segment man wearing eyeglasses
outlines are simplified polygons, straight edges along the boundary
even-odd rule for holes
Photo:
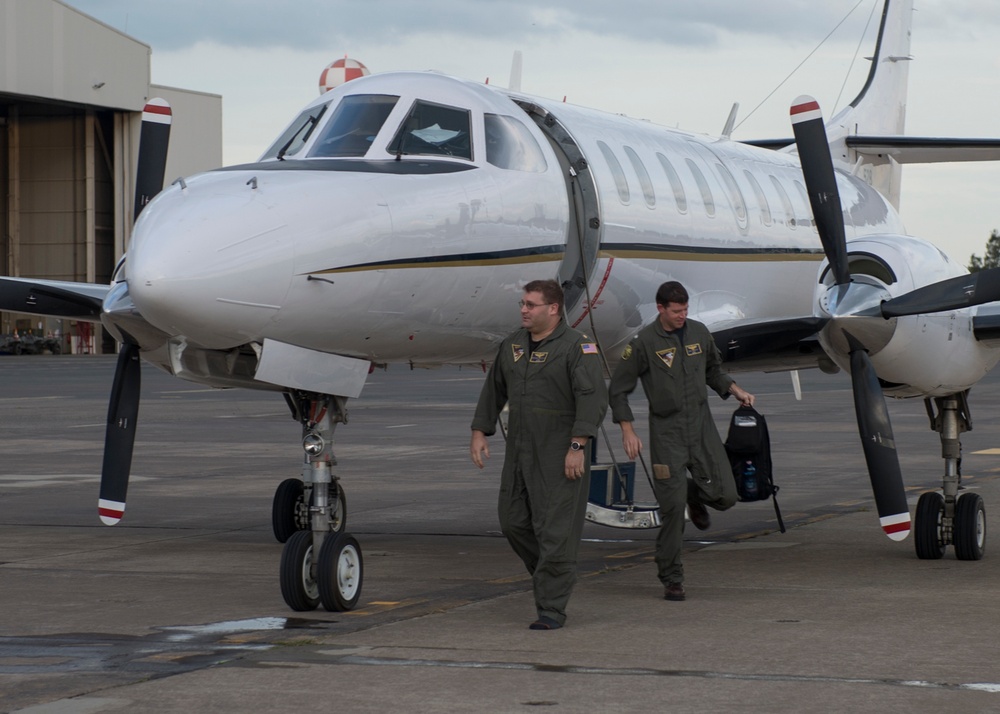
[[[563,322],[563,291],[555,280],[529,281],[520,302],[521,328],[502,342],[484,383],[472,424],[470,451],[473,462],[481,469],[489,455],[487,436],[494,435],[498,417],[505,404],[510,404],[506,448],[498,502],[499,519],[503,533],[532,576],[537,616],[530,629],[551,630],[564,626],[566,609],[576,578],[577,553],[584,522],[589,486],[590,441],[595,437],[606,412],[608,399],[597,343]]]
[[[633,427],[633,415],[627,399],[640,379],[649,404],[649,424],[654,492],[663,522],[656,543],[656,561],[666,600],[683,601],[686,597],[681,556],[685,504],[694,526],[703,531],[711,526],[706,505],[718,510],[726,510],[737,502],[737,493],[730,463],[708,407],[706,385],[725,399],[731,394],[744,406],[752,406],[756,397],[735,384],[722,368],[722,358],[706,325],[687,318],[689,296],[681,283],[672,280],[661,285],[655,296],[658,318],[638,332],[624,350],[612,376],[609,390],[614,422],[621,426],[624,448],[630,459],[636,459],[643,446]]]

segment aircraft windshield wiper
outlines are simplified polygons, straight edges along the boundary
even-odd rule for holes
[[[283,161],[286,153],[296,139],[303,130],[306,130],[301,140],[302,145],[307,142],[312,132],[315,128],[322,113],[322,111],[318,114],[309,116],[306,121],[288,140],[281,148],[276,155],[277,160]]]

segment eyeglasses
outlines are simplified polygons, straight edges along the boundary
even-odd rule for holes
[[[524,308],[531,310],[544,306],[554,304],[552,303],[545,303],[537,304],[529,301],[521,300],[518,303],[519,307]]]

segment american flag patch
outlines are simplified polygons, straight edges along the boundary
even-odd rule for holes
[[[581,343],[581,349],[583,354],[598,354],[598,350],[595,343]]]

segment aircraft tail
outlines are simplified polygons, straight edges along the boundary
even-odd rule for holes
[[[904,132],[910,56],[910,42],[913,12],[913,0],[885,0],[875,51],[867,81],[855,99],[827,123],[827,132],[833,157],[850,166],[854,172],[884,195],[898,208],[900,190],[901,166],[886,152],[861,152],[848,137],[869,136],[902,136]]]

